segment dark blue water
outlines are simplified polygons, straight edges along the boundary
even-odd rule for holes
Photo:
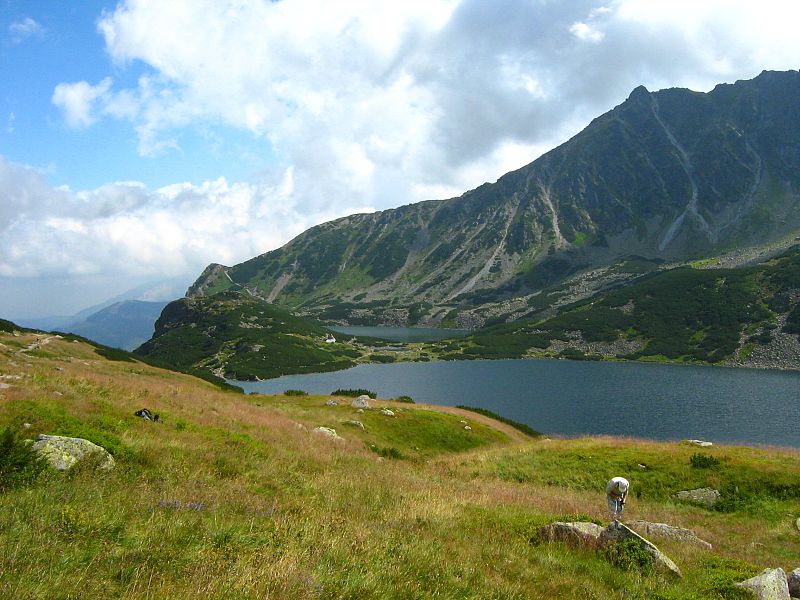
[[[301,389],[311,393],[327,394],[338,388],[366,388],[386,399],[408,394],[417,402],[451,406],[461,404],[486,408],[551,435],[607,434],[660,439],[703,439],[711,441],[800,447],[800,373],[794,372],[634,363],[560,361],[556,360],[505,360],[419,363],[369,364],[333,373],[288,376],[261,382],[234,382],[249,392],[280,393],[287,389]]]
[[[467,336],[471,331],[460,329],[428,328],[410,328],[367,326],[332,326],[328,329],[355,336],[379,338],[399,342],[430,342]]]

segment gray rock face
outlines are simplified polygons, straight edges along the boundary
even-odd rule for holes
[[[652,556],[654,560],[654,566],[657,571],[664,573],[682,577],[682,574],[676,564],[653,544],[623,524],[618,521],[614,521],[604,530],[600,534],[599,541],[602,546],[612,543],[630,539],[635,540],[640,546],[644,550]]]
[[[574,548],[597,548],[599,545],[599,536],[603,530],[602,527],[594,523],[584,522],[557,522],[544,526],[539,529],[539,534],[542,540],[563,542]]]
[[[720,491],[710,488],[698,488],[698,489],[679,491],[675,496],[680,500],[697,503],[710,508],[714,506],[721,496]]]
[[[789,575],[787,580],[789,593],[791,597],[800,598],[800,568],[795,568]]]
[[[758,600],[790,600],[790,595],[785,572],[780,568],[775,569],[766,569],[759,575],[740,583],[736,584],[737,586],[751,591]]]
[[[85,439],[46,435],[41,434],[36,442],[31,447],[45,458],[54,469],[64,471],[69,469],[85,456],[94,453],[99,454],[100,458],[99,469],[108,470],[115,468],[114,458],[103,448]]]
[[[369,402],[370,398],[368,395],[362,395],[352,401],[351,406],[357,409],[365,409],[370,408]]]
[[[638,520],[626,521],[627,526],[644,536],[648,537],[654,537],[673,540],[702,547],[709,550],[712,549],[712,545],[696,536],[694,532],[688,529],[669,525],[664,523],[654,523]]]

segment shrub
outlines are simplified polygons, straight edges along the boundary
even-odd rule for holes
[[[405,395],[402,395],[396,398],[395,397],[395,401],[403,403],[408,403],[413,404],[415,403],[413,399],[409,396]]]
[[[700,453],[695,453],[690,458],[690,464],[692,468],[709,469],[718,468],[721,464],[719,459],[711,455]]]
[[[491,418],[495,420],[506,424],[532,437],[541,437],[542,433],[535,430],[526,424],[515,421],[498,414],[490,410],[482,408],[463,405],[457,405],[456,408],[471,411]]]
[[[288,396],[307,396],[308,392],[302,390],[294,389],[288,389],[283,392],[283,395]]]
[[[620,541],[609,544],[605,550],[605,556],[610,563],[624,570],[630,570],[635,569],[646,572],[653,571],[654,557],[644,549],[638,541],[634,539],[625,539]]]
[[[330,394],[334,396],[357,397],[362,395],[366,395],[373,399],[374,399],[378,396],[375,392],[365,389],[337,389]]]
[[[0,434],[0,492],[31,484],[46,467],[46,463],[31,447],[30,441],[23,438],[8,426]]]

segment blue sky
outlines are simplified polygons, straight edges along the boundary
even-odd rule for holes
[[[0,318],[19,318],[72,313],[149,282],[193,280],[209,262],[234,264],[279,246],[312,225],[351,213],[378,210],[432,198],[452,197],[522,166],[576,133],[593,118],[620,103],[639,84],[653,90],[678,86],[707,92],[717,83],[753,78],[764,69],[785,70],[800,67],[800,4],[793,0],[674,0],[668,3],[649,0],[407,0],[398,3],[369,0],[123,0],[0,0]]]

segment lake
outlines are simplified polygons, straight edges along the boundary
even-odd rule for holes
[[[298,388],[314,394],[327,394],[339,388],[366,388],[386,399],[408,394],[417,402],[451,406],[460,404],[485,408],[551,435],[609,434],[666,440],[679,439],[703,439],[708,441],[800,447],[800,372],[779,371],[625,362],[591,362],[528,359],[519,360],[376,364],[360,365],[349,370],[330,373],[288,376],[259,382],[232,382],[250,392],[272,394]]]

